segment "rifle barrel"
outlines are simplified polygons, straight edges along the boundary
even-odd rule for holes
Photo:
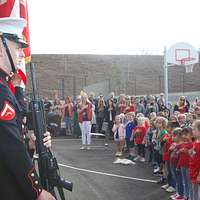
[[[36,100],[36,90],[37,92],[36,87],[37,89],[36,85],[35,70],[35,65],[32,63],[30,63],[30,68],[31,76],[32,86],[32,90],[33,100]]]

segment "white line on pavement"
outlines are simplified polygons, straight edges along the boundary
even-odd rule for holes
[[[69,140],[78,141],[82,139],[78,138],[53,138],[52,140],[56,142],[64,141]]]
[[[67,168],[73,169],[75,170],[87,172],[97,174],[108,176],[121,178],[126,179],[135,180],[145,182],[156,183],[156,181],[154,180],[144,179],[132,177],[125,176],[113,174],[101,172],[90,170],[85,169],[71,166],[67,165],[66,165],[59,163],[59,167],[60,166]]]
[[[73,141],[81,141],[81,138],[53,138],[52,141],[59,142],[68,140]],[[105,141],[105,139],[104,138],[100,139],[102,138],[94,138],[91,140],[96,141]]]

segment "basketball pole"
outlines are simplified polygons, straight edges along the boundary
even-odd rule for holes
[[[164,61],[163,66],[164,64],[163,68],[164,66],[164,84],[165,98],[165,105],[168,109],[168,67],[166,57],[166,55],[167,49],[165,45],[164,50]]]

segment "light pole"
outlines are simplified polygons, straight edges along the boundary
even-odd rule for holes
[[[76,97],[76,78],[73,74],[73,98],[75,101]]]
[[[63,77],[61,80],[61,97],[64,101],[65,95],[65,81]]]
[[[165,96],[165,106],[168,107],[168,66],[166,58],[166,55],[167,49],[165,45],[164,50],[164,64],[163,62],[164,66],[164,82]]]

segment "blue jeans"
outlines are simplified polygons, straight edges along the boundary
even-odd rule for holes
[[[156,159],[156,151],[153,147],[152,161],[152,163],[154,167],[155,168],[159,167],[158,163]]]
[[[66,124],[66,129],[71,132],[72,132],[72,118],[67,116],[65,116],[64,120]]]
[[[190,179],[189,180],[188,168],[184,167],[181,167],[181,172],[183,184],[184,190],[184,196],[186,197],[190,197],[191,199],[192,193],[191,195],[192,190],[192,187]]]
[[[167,184],[168,182],[169,186],[173,186],[171,187],[176,188],[176,180],[173,176],[171,172],[170,165],[170,163],[169,162],[165,162],[167,163],[167,172],[168,170],[167,179]]]
[[[175,165],[171,165],[171,168],[172,176],[175,177],[176,181],[176,185],[177,191],[180,196],[183,196],[184,194],[183,184],[181,172],[180,170],[176,170],[176,166]]]
[[[192,200],[199,200],[200,198],[200,185],[198,184],[192,184],[193,195]]]

